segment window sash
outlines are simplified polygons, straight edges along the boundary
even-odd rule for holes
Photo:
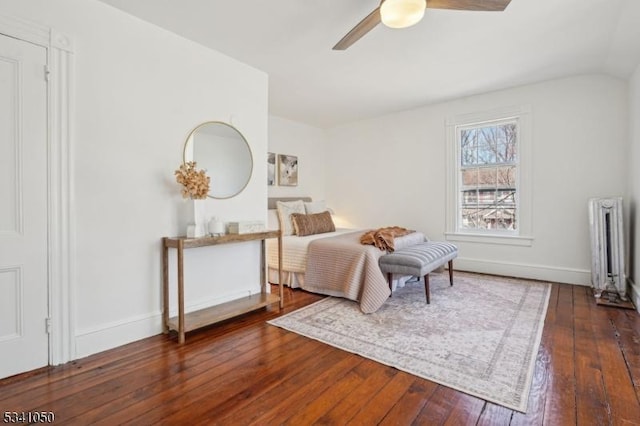
[[[455,126],[456,160],[456,173],[457,177],[456,192],[456,232],[490,235],[519,235],[520,231],[520,140],[521,132],[518,116],[464,124]],[[499,182],[498,172],[499,168],[512,168],[514,175],[512,202],[500,201],[500,193],[510,189],[508,179],[503,177],[503,183]],[[487,138],[487,133],[493,133],[490,129],[510,125],[515,125],[515,138],[513,150],[509,149],[509,141],[497,133],[493,135],[493,139]],[[505,219],[515,224],[513,229],[504,228]],[[480,226],[488,215],[496,216],[488,221],[487,227]],[[469,172],[474,172],[478,175],[485,171],[483,178],[476,176],[475,183]],[[475,211],[475,227],[465,223],[465,219],[472,220]],[[505,149],[503,157],[499,159],[499,145]],[[492,182],[490,174],[492,170],[497,171]],[[483,147],[488,151],[481,156],[480,151]],[[471,200],[475,191],[475,205]]]

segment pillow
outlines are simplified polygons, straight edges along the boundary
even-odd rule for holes
[[[319,200],[321,201],[309,202],[304,202],[304,203],[306,214],[315,214],[323,212],[328,210],[326,206],[326,202],[323,200]]]
[[[280,228],[280,224],[277,210],[275,209],[269,209],[267,215],[267,229],[272,230],[279,230]]]
[[[280,219],[281,229],[284,236],[293,235],[294,233],[293,222],[292,224],[291,215],[294,213],[305,214],[305,210],[304,203],[301,199],[296,201],[286,202],[277,201],[276,204],[278,215]]]
[[[328,211],[323,211],[325,212],[314,214],[303,214],[295,213],[291,215],[296,233],[299,236],[303,236],[331,232],[335,232],[335,227],[331,215]]]

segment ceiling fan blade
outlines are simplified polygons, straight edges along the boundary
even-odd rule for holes
[[[380,8],[378,7],[361,21],[334,46],[332,50],[345,50],[378,25],[381,21],[380,12]]]
[[[460,10],[475,11],[503,11],[509,4],[511,0],[427,0],[427,8]]]
[[[426,0],[427,8],[456,10],[477,11],[504,11],[509,4],[511,0]],[[362,20],[333,47],[333,50],[345,50],[374,28],[381,22],[380,7],[378,7]],[[385,0],[381,0],[381,5],[384,1]]]

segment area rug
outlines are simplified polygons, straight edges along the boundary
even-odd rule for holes
[[[426,305],[423,282],[412,282],[397,290],[377,312],[363,315],[356,302],[330,297],[273,320],[269,323],[455,389],[521,412],[526,412],[529,391],[545,318],[551,286],[547,283],[475,274],[455,272],[453,288],[449,286],[448,274],[430,274],[431,304]]]

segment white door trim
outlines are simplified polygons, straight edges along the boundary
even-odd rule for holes
[[[73,95],[74,46],[71,39],[51,28],[15,17],[0,15],[0,34],[32,43],[46,48],[49,75],[48,86],[48,150],[47,154],[48,210],[47,214],[48,232],[48,283],[49,315],[51,319],[51,332],[49,336],[49,364],[55,365],[67,362],[75,358],[75,323],[74,319],[75,305],[75,239],[73,183]]]

